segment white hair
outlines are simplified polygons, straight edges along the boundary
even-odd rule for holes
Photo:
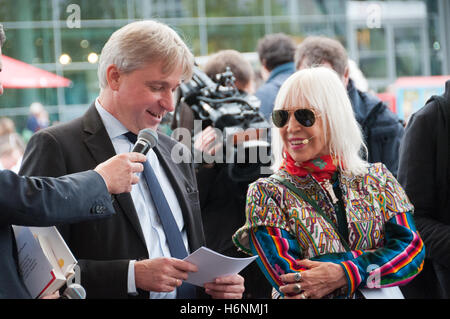
[[[360,127],[355,118],[351,104],[342,82],[336,72],[326,67],[315,67],[297,71],[284,82],[279,91],[275,101],[274,110],[282,109],[286,106],[302,106],[306,102],[321,116],[316,119],[323,122],[323,133],[331,155],[336,156],[339,160],[339,166],[342,172],[357,175],[364,174],[367,170],[368,163],[361,158],[361,150],[367,152],[367,148],[364,143]],[[283,159],[283,142],[278,128],[272,127],[272,149],[274,160],[272,167],[275,170],[279,169]]]
[[[160,22],[148,20],[130,23],[114,32],[103,47],[99,60],[98,73],[99,84],[102,89],[107,87],[106,73],[109,66],[113,64],[121,71],[127,73],[137,70],[147,63],[156,62],[163,62],[163,72],[168,73],[172,72],[176,67],[181,66],[183,71],[183,79],[186,80],[192,76],[194,62],[194,58],[189,49],[177,33],[168,26]]]
[[[33,102],[30,106],[30,113],[36,115],[40,114],[41,112],[45,110],[43,105],[41,103],[37,102]]]

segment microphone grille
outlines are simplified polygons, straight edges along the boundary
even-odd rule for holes
[[[81,285],[77,284],[70,284],[65,290],[63,294],[66,298],[71,299],[86,299],[86,292],[84,288]]]
[[[152,148],[157,145],[158,140],[158,136],[156,132],[155,131],[148,128],[141,130],[138,135],[138,139],[143,139],[147,141],[150,147],[151,148]]]

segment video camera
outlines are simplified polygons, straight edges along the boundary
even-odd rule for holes
[[[197,67],[194,67],[194,73],[191,81],[180,85],[183,100],[193,111],[196,119],[206,121],[205,126],[211,125],[222,130],[226,128],[238,127],[244,129],[253,128],[257,129],[262,128],[268,129],[270,125],[258,111],[260,101],[254,96],[241,93],[235,86],[235,78],[229,68],[223,73],[216,75],[216,82],[212,81],[208,76]]]
[[[202,70],[195,66],[192,78],[189,82],[180,84],[181,96],[181,101],[190,107],[193,112],[195,120],[202,120],[202,130],[209,125],[222,131],[226,141],[232,136],[234,149],[233,165],[229,165],[229,176],[235,180],[247,180],[258,176],[260,166],[268,161],[266,157],[270,157],[270,144],[268,140],[268,133],[271,126],[259,111],[260,100],[252,95],[240,92],[235,85],[235,78],[228,66],[225,72],[216,75],[216,81],[211,80]],[[252,160],[251,154],[258,154]],[[231,144],[226,142],[227,148]]]

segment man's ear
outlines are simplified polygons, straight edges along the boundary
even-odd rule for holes
[[[343,83],[345,87],[346,89],[349,81],[349,67],[347,66],[344,72],[343,81]]]
[[[114,91],[118,90],[119,87],[122,74],[119,70],[116,65],[112,64],[107,67],[106,74],[106,79],[109,87]]]
[[[267,81],[268,77],[269,79],[270,74],[270,70],[268,70],[266,66],[264,65],[266,64],[262,64],[261,67],[261,71],[260,69],[261,76],[264,81]]]

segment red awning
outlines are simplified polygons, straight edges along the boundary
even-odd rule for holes
[[[47,71],[43,70],[31,65],[4,55],[2,55],[2,70],[0,73],[0,80],[4,88],[44,88],[67,87],[71,84],[70,80]]]

